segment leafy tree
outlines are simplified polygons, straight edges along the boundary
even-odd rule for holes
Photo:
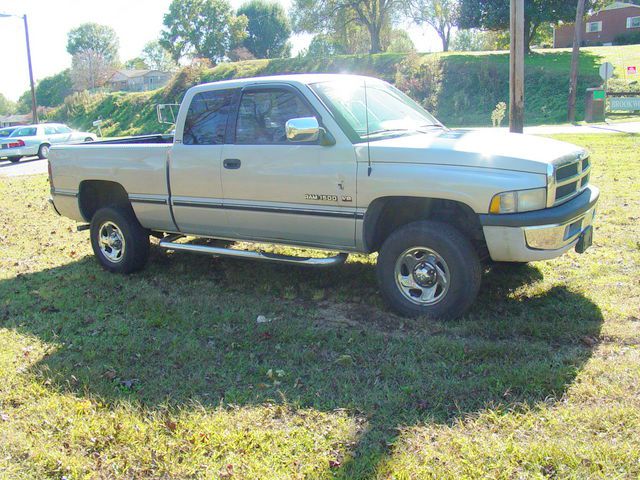
[[[509,45],[509,36],[508,32],[498,31],[488,31],[473,29],[463,29],[456,32],[451,42],[450,49],[456,51],[480,51],[501,50],[508,49]]]
[[[0,115],[8,115],[12,114],[16,111],[16,107],[17,107],[16,103],[8,99],[1,93],[0,94]]]
[[[453,27],[457,25],[459,10],[459,4],[458,0],[408,0],[406,5],[408,14],[418,25],[423,24],[427,24],[433,28],[441,39],[443,51],[448,51]]]
[[[369,53],[377,53],[384,50],[383,39],[384,30],[389,28],[400,11],[401,3],[396,0],[294,0],[290,11],[294,32],[322,33],[330,35],[343,29],[352,22],[367,29],[370,44]]]
[[[176,68],[177,64],[172,58],[169,52],[161,45],[159,41],[151,41],[146,44],[142,51],[141,58],[148,69],[163,71],[170,71]]]
[[[228,0],[173,0],[169,7],[169,11],[164,17],[164,28],[161,34],[160,44],[169,51],[176,63],[184,56],[206,58],[215,63],[221,61],[235,48],[240,45],[246,36],[247,18],[243,15],[235,16]]]
[[[52,107],[62,104],[67,96],[73,94],[73,83],[70,69],[66,69],[57,74],[44,78],[37,83],[36,90],[37,101],[39,106]],[[31,101],[29,93],[29,106]]]
[[[337,55],[346,53],[345,52],[343,45],[336,41],[330,35],[324,34],[317,34],[312,39],[307,50],[306,55],[311,57],[320,58]]]
[[[415,51],[415,46],[413,42],[408,34],[405,30],[395,29],[390,32],[389,39],[389,44],[386,50],[389,52],[395,52],[400,53],[411,52]]]
[[[257,58],[278,58],[290,55],[291,46],[288,41],[291,34],[291,29],[289,21],[283,8],[280,4],[263,0],[252,0],[238,9],[238,15],[244,15],[248,18],[247,35],[242,44]]]
[[[508,30],[510,17],[510,0],[460,0],[460,28],[480,28],[488,30]],[[538,29],[543,23],[572,22],[575,18],[575,12],[576,6],[575,1],[561,0],[525,0],[525,41],[526,51],[530,53],[530,45]],[[592,0],[587,0],[586,10],[592,9],[596,2]]]
[[[126,61],[123,65],[123,68],[127,70],[145,70],[150,68],[142,57],[136,57]]]
[[[117,62],[118,58],[119,41],[116,33],[111,27],[94,23],[85,23],[67,33],[67,50],[69,54],[73,56],[90,51],[98,53],[108,62],[113,63]]]

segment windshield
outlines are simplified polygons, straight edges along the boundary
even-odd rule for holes
[[[410,134],[422,132],[428,128],[443,127],[436,119],[418,104],[396,88],[384,82],[373,80],[367,80],[365,97],[365,81],[360,79],[352,81],[339,80],[317,83],[310,86],[314,90],[332,112],[352,141],[357,142]],[[368,110],[368,120],[366,114]]]

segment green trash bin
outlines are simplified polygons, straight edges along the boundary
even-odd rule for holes
[[[588,88],[586,92],[585,117],[585,121],[590,123],[595,122],[603,122],[605,119],[606,91],[601,88]]]

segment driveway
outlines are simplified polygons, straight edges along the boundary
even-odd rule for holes
[[[22,159],[17,163],[12,163],[5,159],[0,159],[0,177],[5,176],[15,176],[36,174],[47,173],[47,160],[41,160],[35,156],[33,157],[27,157]]]

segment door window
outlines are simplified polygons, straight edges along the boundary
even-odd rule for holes
[[[64,125],[59,125],[61,126],[56,126],[56,133],[63,134],[67,134],[72,132],[72,130],[68,127]]]
[[[287,143],[285,131],[285,125],[287,121],[294,118],[309,117],[315,116],[314,113],[301,97],[294,92],[283,89],[270,89],[259,91],[247,92],[243,94],[239,108],[236,130],[236,144],[283,144]]]
[[[52,135],[56,134],[56,132],[55,128],[51,126],[48,126],[44,128],[45,135]]]
[[[188,145],[216,145],[223,144],[225,137],[227,120],[233,104],[233,98],[235,91],[231,90],[202,92],[195,95],[192,100],[186,117],[183,136],[183,144]]]

